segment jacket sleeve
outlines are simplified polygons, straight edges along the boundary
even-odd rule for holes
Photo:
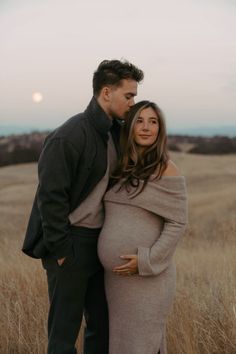
[[[142,276],[151,276],[158,275],[162,272],[169,266],[176,248],[178,242],[184,232],[186,224],[167,219],[165,219],[163,229],[160,236],[153,246],[149,248],[143,247],[138,247],[138,264],[139,274]]]
[[[79,162],[80,152],[69,142],[63,138],[55,138],[47,142],[40,157],[38,165],[39,185],[37,198],[38,206],[42,222],[43,234],[43,240],[46,247],[52,256],[57,259],[63,258],[72,252],[72,241],[69,235],[69,221],[68,217],[70,212],[70,196],[72,183],[75,181],[75,173]]]

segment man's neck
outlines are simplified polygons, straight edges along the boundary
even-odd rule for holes
[[[110,114],[106,106],[103,101],[99,96],[97,99],[96,97],[96,100],[99,105],[103,110],[106,114],[108,118],[109,118],[112,122],[113,118]]]

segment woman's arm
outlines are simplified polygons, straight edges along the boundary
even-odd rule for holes
[[[164,271],[170,264],[178,242],[185,230],[186,226],[185,224],[181,224],[170,220],[165,220],[164,227],[160,237],[153,246],[149,248],[143,247],[138,247],[138,264],[139,274],[143,276],[157,275]]]
[[[139,274],[143,276],[158,275],[168,267],[171,261],[176,248],[178,242],[184,232],[186,227],[186,223],[182,223],[169,219],[164,219],[164,225],[163,229],[159,238],[156,242],[151,248],[139,247],[138,250],[138,264]],[[168,177],[180,176],[180,172],[177,166],[170,160],[165,171],[164,170],[163,176],[170,176]],[[185,210],[182,211],[185,212]]]

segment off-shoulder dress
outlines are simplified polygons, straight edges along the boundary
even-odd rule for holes
[[[117,184],[105,194],[104,200],[105,204],[105,221],[98,242],[98,253],[105,270],[105,286],[108,303],[110,334],[109,354],[157,354],[159,350],[161,354],[167,354],[165,335],[165,324],[174,298],[176,282],[176,272],[173,257],[177,244],[185,229],[187,218],[187,203],[185,181],[184,176],[164,176],[159,180],[152,177],[140,194],[142,183],[140,183],[139,188],[130,187],[128,191],[124,188],[120,189],[120,183]],[[125,264],[119,255],[138,254],[138,274],[130,276],[120,276],[111,271],[115,266]]]

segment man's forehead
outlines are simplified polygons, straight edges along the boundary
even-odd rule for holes
[[[124,79],[122,80],[121,81],[121,85],[119,85],[120,88],[125,91],[132,93],[136,93],[137,91],[137,81],[130,79]]]

